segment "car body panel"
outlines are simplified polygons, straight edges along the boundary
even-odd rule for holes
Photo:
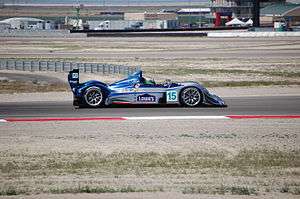
[[[181,82],[179,83],[171,82],[164,84],[145,84],[142,75],[142,71],[138,71],[124,79],[109,85],[99,81],[94,80],[85,82],[83,83],[79,83],[79,69],[75,69],[69,72],[68,79],[70,86],[74,95],[74,104],[79,106],[84,104],[84,93],[87,88],[94,86],[100,88],[103,92],[106,98],[105,105],[118,104],[180,104],[180,92],[185,88],[190,87],[194,87],[201,91],[203,99],[203,104],[218,106],[226,106],[225,102],[219,97],[211,93],[199,83],[190,81],[188,82]]]

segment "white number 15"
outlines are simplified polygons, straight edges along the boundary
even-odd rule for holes
[[[167,93],[167,101],[170,102],[178,101],[177,98],[177,91],[167,91],[166,95]]]

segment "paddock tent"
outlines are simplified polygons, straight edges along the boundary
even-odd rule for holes
[[[0,31],[5,30],[11,28],[11,25],[8,23],[7,23],[0,21]]]
[[[237,18],[235,18],[230,21],[224,24],[227,26],[244,26],[245,24],[245,23]]]

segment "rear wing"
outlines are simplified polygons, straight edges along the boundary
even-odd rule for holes
[[[68,77],[68,81],[71,88],[72,89],[78,86],[79,84],[79,69],[73,69],[73,70],[69,72]]]

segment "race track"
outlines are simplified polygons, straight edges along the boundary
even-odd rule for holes
[[[300,115],[300,96],[265,96],[263,97],[237,97],[225,98],[225,102],[229,105],[225,108],[211,107],[185,108],[176,106],[168,107],[127,107],[129,106],[123,107],[118,106],[99,109],[84,108],[80,109],[75,109],[72,105],[72,101],[56,102],[36,102],[4,103],[0,103],[0,110],[1,118],[18,117],[131,117],[154,116],[208,116],[231,115]]]

